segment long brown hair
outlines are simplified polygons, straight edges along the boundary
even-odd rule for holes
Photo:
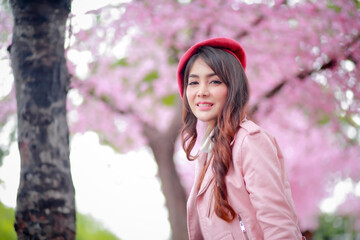
[[[181,133],[183,147],[189,160],[194,160],[198,156],[192,156],[191,152],[197,140],[197,133],[196,129],[197,119],[191,110],[187,98],[186,91],[188,83],[188,78],[190,70],[197,58],[202,58],[206,63],[226,85],[228,88],[227,98],[221,114],[217,117],[217,121],[211,139],[213,143],[212,155],[212,169],[215,178],[214,193],[215,200],[214,209],[215,213],[221,218],[229,222],[235,218],[236,214],[230,205],[227,198],[227,188],[225,182],[225,177],[232,162],[232,152],[231,143],[235,135],[239,128],[239,123],[244,117],[249,97],[249,90],[248,81],[244,71],[238,60],[231,54],[223,50],[206,46],[198,49],[197,53],[190,58],[184,70],[183,115],[184,126]],[[200,176],[200,180],[197,187],[199,189],[203,180],[208,164],[204,168]]]

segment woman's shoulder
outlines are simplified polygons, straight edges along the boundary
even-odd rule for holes
[[[274,137],[263,128],[257,124],[250,120],[244,119],[239,125],[240,127],[234,138],[234,139],[231,144],[235,144],[243,143],[244,139],[248,137],[256,139],[265,139],[269,140],[273,143],[275,141]]]
[[[265,153],[279,153],[280,155],[280,150],[276,140],[274,136],[269,133],[263,128],[252,121],[248,120],[244,120],[240,125],[240,127],[233,141],[232,146],[233,157],[237,159],[241,156],[245,154],[249,155],[250,154],[259,154],[260,152]]]
[[[249,134],[253,134],[261,131],[262,130],[261,127],[252,121],[250,120],[244,119],[240,124],[239,132],[240,131],[245,131]]]

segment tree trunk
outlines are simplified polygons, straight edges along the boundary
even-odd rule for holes
[[[159,175],[162,185],[162,190],[166,199],[166,203],[169,213],[169,217],[172,233],[172,240],[187,240],[188,238],[187,234],[186,215],[186,203],[187,199],[186,194],[176,170],[175,164],[173,160],[174,154],[174,148],[176,139],[179,134],[179,131],[181,127],[181,112],[180,107],[169,128],[166,132],[160,132],[157,130],[148,126],[145,126],[144,131],[155,157],[159,171]]]
[[[39,0],[35,1],[21,0],[10,0],[14,18],[13,40],[9,49],[15,81],[17,105],[18,133],[18,142],[21,159],[21,172],[17,200],[15,228],[19,239],[75,239],[75,212],[74,189],[70,172],[69,149],[69,133],[66,118],[66,98],[70,77],[67,70],[64,54],[65,25],[70,9],[70,0],[59,1]]]

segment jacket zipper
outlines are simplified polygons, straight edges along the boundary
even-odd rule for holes
[[[243,223],[241,218],[239,215],[239,221],[241,229],[246,239],[246,240],[250,240],[249,239],[244,223]]]

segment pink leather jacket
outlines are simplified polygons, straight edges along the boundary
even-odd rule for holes
[[[298,240],[302,239],[297,217],[291,194],[290,185],[286,173],[282,154],[275,139],[252,121],[244,120],[232,144],[233,148],[233,162],[225,179],[227,187],[229,203],[239,216],[230,223],[223,220],[214,213],[214,200],[213,193],[214,177],[210,167],[206,174],[198,193],[196,189],[199,175],[208,155],[203,153],[199,156],[195,176],[194,184],[189,196],[187,204],[188,232],[190,240],[273,240]]]

